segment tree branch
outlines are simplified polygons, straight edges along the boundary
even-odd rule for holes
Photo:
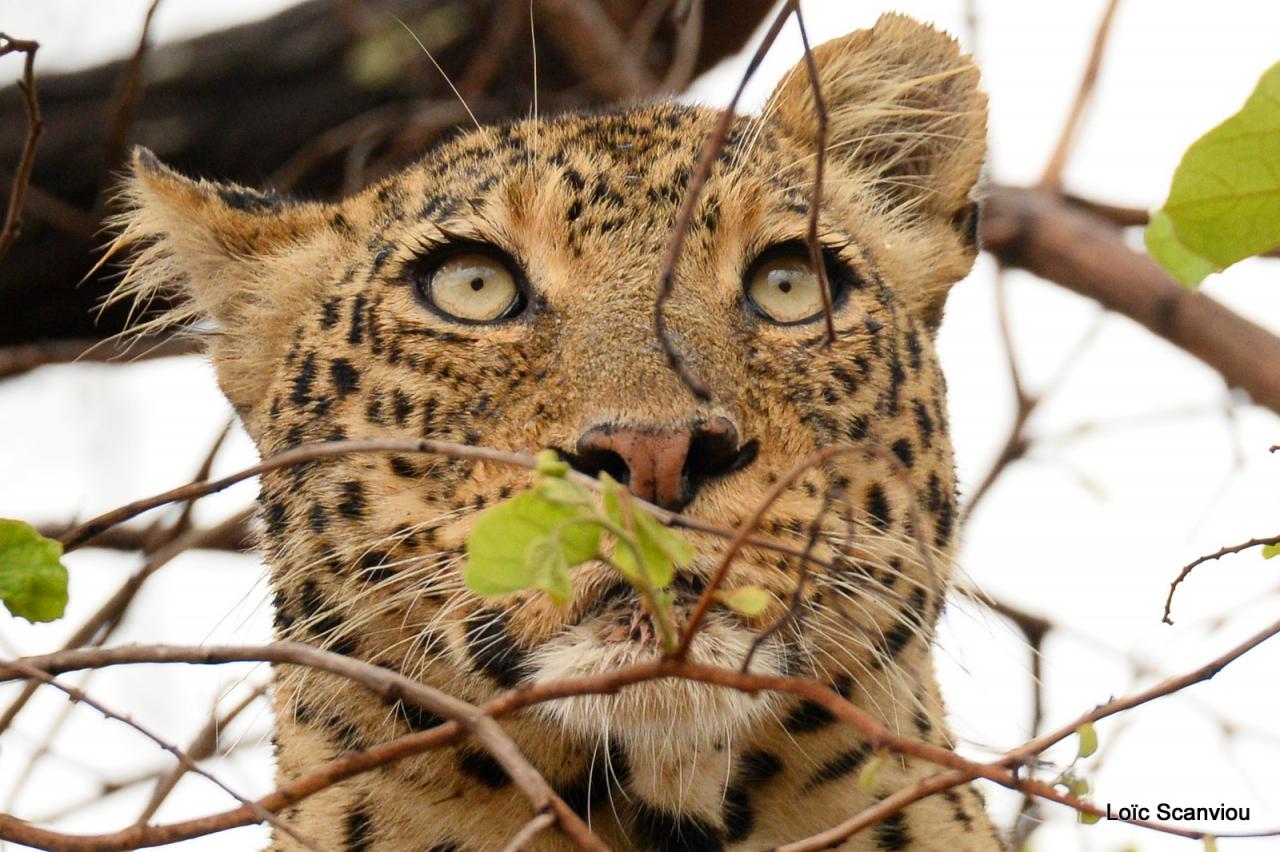
[[[1021,268],[1101,303],[1105,307],[1126,316],[1220,372],[1229,386],[1245,389],[1255,403],[1280,414],[1280,338],[1201,293],[1192,293],[1177,285],[1154,261],[1128,247],[1116,227],[1050,194],[1034,190],[995,186],[986,201],[982,232],[984,247],[1002,263]]]

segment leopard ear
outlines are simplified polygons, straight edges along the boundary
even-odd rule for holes
[[[131,300],[141,309],[160,301],[168,307],[157,316],[142,319],[138,330],[180,324],[214,327],[208,343],[225,392],[239,408],[255,398],[277,357],[282,335],[288,341],[288,324],[318,284],[319,262],[334,234],[327,223],[333,214],[324,205],[286,202],[275,195],[238,186],[190,179],[163,165],[149,150],[136,148],[121,191],[121,213],[115,218],[116,237],[105,259],[124,253],[128,256],[126,273],[107,301]]]
[[[976,252],[976,214],[971,197],[986,151],[986,96],[978,89],[979,73],[969,56],[962,55],[953,37],[900,14],[884,14],[870,30],[860,30],[818,46],[813,52],[828,117],[828,158],[867,177],[876,192],[892,206],[913,217],[945,222]],[[789,72],[772,95],[765,113],[794,140],[808,146],[816,145],[817,119],[813,89],[804,60]]]

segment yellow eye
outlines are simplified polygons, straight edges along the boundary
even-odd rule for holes
[[[423,294],[431,305],[450,318],[464,322],[480,323],[496,321],[513,317],[523,305],[523,297],[514,274],[508,265],[492,255],[478,251],[465,251],[451,254],[429,269],[422,283]]]
[[[781,255],[757,264],[747,283],[747,295],[758,312],[773,322],[780,324],[793,324],[813,318],[822,313],[821,281],[805,256]]]

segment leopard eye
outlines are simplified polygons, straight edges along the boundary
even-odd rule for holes
[[[490,323],[512,318],[523,308],[525,300],[512,266],[502,258],[486,251],[464,250],[448,253],[436,261],[429,260],[417,273],[418,285],[424,298],[431,307],[448,318],[467,323]]]
[[[808,257],[791,254],[783,254],[770,258],[764,258],[756,264],[746,284],[748,298],[755,309],[768,320],[780,324],[799,323],[816,317],[823,311],[821,280],[810,264]]]

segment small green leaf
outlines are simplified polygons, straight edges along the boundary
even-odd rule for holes
[[[716,596],[719,601],[741,615],[749,617],[754,617],[763,613],[773,599],[770,593],[763,589],[753,586],[745,586],[734,590],[718,592]]]
[[[1276,544],[1263,545],[1261,553],[1264,559],[1270,559],[1280,554],[1280,543]]]
[[[1100,821],[1101,817],[1100,815],[1083,811],[1077,811],[1078,823],[1089,825],[1095,824]]]
[[[1091,722],[1085,722],[1076,729],[1076,733],[1078,737],[1078,758],[1086,758],[1094,754],[1098,747],[1098,738],[1096,730],[1094,726]]]
[[[565,524],[571,520],[585,517],[582,508],[554,503],[533,492],[525,492],[486,510],[477,519],[467,543],[468,562],[463,578],[471,589],[482,596],[502,595],[528,588],[534,584],[525,559],[525,551],[535,539],[552,534],[564,525],[558,536],[565,560],[570,566],[596,558],[599,548],[600,527],[588,522]]]
[[[884,762],[884,752],[879,752],[872,756],[863,767],[859,775],[858,784],[861,789],[865,791],[872,791],[877,782],[879,774]]]
[[[525,563],[532,586],[546,592],[553,602],[560,606],[567,604],[572,597],[573,589],[569,573],[569,565],[559,536],[549,535],[532,540],[525,551]]]
[[[1218,852],[1218,848],[1214,837],[1210,835],[1203,835],[1202,840],[1204,846],[1205,852]]]
[[[534,489],[535,493],[544,499],[557,504],[568,506],[590,506],[592,501],[590,493],[583,487],[565,479],[553,478],[545,478],[538,482]]]
[[[1151,225],[1158,229],[1154,241],[1161,251],[1152,250],[1153,256],[1183,283],[1193,287],[1209,271],[1217,270],[1280,245],[1280,62],[1265,71],[1241,110],[1205,134],[1187,149],[1175,172],[1169,195],[1162,210],[1152,215]],[[1154,238],[1149,234],[1146,240],[1150,248]],[[1168,242],[1171,235],[1178,245]]]
[[[1221,267],[1195,253],[1181,242],[1167,213],[1161,209],[1152,213],[1143,235],[1148,252],[1177,281],[1184,286],[1193,289],[1209,274],[1220,271]]]
[[[570,466],[567,462],[561,461],[555,451],[547,449],[539,452],[536,457],[536,472],[544,477],[563,478],[569,473]]]
[[[67,599],[68,576],[66,568],[61,564],[62,546],[59,542],[41,536],[35,528],[23,521],[0,519],[0,599],[11,614],[35,622],[46,622],[56,620],[64,615]]]

